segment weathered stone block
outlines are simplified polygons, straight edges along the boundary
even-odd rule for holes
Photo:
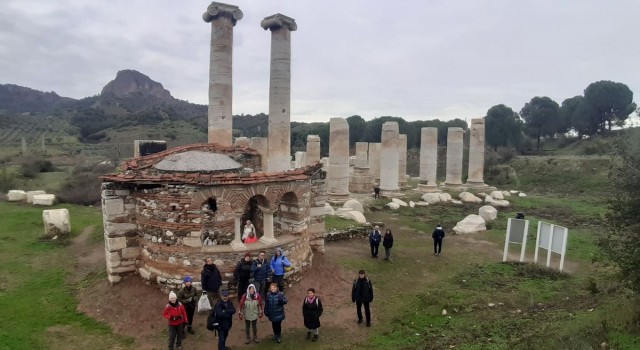
[[[136,271],[136,269],[135,265],[116,267],[110,267],[108,263],[107,266],[107,272],[110,274],[119,274]]]
[[[111,252],[123,249],[127,247],[127,241],[126,237],[118,237],[114,238],[107,238],[106,240],[106,244],[107,250]]]
[[[137,247],[128,247],[123,249],[122,249],[121,253],[122,255],[122,259],[134,259],[140,256],[140,249]]]
[[[183,243],[185,246],[194,247],[200,247],[202,246],[202,242],[199,237],[184,237],[183,239]]]
[[[104,199],[104,204],[103,212],[107,215],[120,215],[124,213],[124,204],[123,199],[119,198],[107,198],[109,199]]]
[[[11,202],[25,201],[27,200],[27,196],[25,191],[19,190],[10,190],[7,194],[7,200]]]
[[[39,195],[46,194],[46,192],[42,190],[38,190],[34,191],[27,191],[26,193],[26,197],[27,203],[33,203],[33,196],[35,195]]]
[[[50,210],[43,210],[43,218],[45,233],[45,237],[52,237],[60,235],[66,235],[70,234],[71,230],[69,215],[68,209],[54,209]]]
[[[32,203],[34,205],[50,206],[54,204],[56,199],[55,195],[51,194],[39,194],[33,196]]]
[[[108,281],[111,283],[116,283],[120,281],[121,281],[122,277],[117,275],[108,275]]]
[[[120,236],[124,236],[128,233],[135,232],[137,229],[137,225],[130,223],[120,223],[106,222],[105,229],[106,233],[111,237]]]

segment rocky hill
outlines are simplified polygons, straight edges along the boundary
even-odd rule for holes
[[[164,89],[162,84],[152,80],[148,76],[134,70],[122,70],[117,73],[116,78],[107,84],[102,90],[101,95],[104,96],[111,95],[117,97],[124,97],[133,93],[139,92],[145,95],[150,95],[166,101],[172,101],[173,98],[168,90]]]
[[[32,112],[46,112],[61,107],[74,101],[74,99],[60,96],[54,92],[43,92],[29,88],[11,84],[0,84],[0,111],[19,113]]]

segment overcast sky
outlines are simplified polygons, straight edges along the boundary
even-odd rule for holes
[[[293,0],[285,1],[234,0],[245,15],[234,28],[233,114],[268,113],[270,33],[259,26],[265,16],[280,13],[296,19],[298,30],[292,33],[292,121],[327,121],[331,117],[347,117],[357,114],[368,120],[385,115],[399,116],[409,120],[444,119],[481,117],[491,106],[503,103],[517,111],[534,96],[549,96],[560,104],[566,98],[581,94],[588,84],[602,79],[626,83],[636,94],[640,93],[639,38],[640,1],[565,0],[503,1],[468,0],[464,1]],[[81,1],[77,0],[3,0],[0,7],[0,83],[11,83],[75,98],[96,95],[121,69],[135,69],[161,83],[177,98],[207,105],[209,58],[210,25],[201,19],[210,1],[138,0]]]

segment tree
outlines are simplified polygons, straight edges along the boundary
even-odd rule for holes
[[[636,105],[633,101],[633,93],[626,84],[609,81],[599,81],[590,84],[584,91],[585,100],[593,107],[596,113],[600,131],[604,132],[607,127],[610,132],[612,125],[622,126],[630,114],[636,109]]]
[[[531,135],[537,137],[537,144],[536,149],[540,151],[540,138],[543,136],[550,136],[554,134],[557,128],[558,122],[558,113],[559,107],[557,103],[550,98],[545,96],[546,97],[534,97],[530,102],[525,104],[520,113],[526,123],[526,125],[530,131]]]
[[[583,96],[575,96],[575,97],[564,100],[560,109],[560,118],[563,124],[564,123],[568,122],[571,129],[575,130],[579,134],[579,138],[581,138],[585,135],[594,135],[598,133],[599,127],[597,114],[594,108],[587,102]]]
[[[640,222],[638,218],[640,214],[640,130],[632,129],[620,140],[615,152],[610,173],[610,177],[614,193],[608,204],[609,210],[606,216],[607,236],[600,242],[604,250],[619,267],[624,280],[628,281],[633,289],[640,294]]]
[[[488,111],[485,120],[485,132],[487,144],[495,149],[499,147],[516,146],[521,138],[521,123],[518,115],[509,107],[502,104],[491,107]]]
[[[355,143],[362,141],[366,125],[366,121],[362,117],[358,115],[353,115],[355,116],[348,117],[346,120],[349,126],[349,147],[351,148],[355,147]]]

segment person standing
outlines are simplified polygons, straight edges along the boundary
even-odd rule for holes
[[[189,275],[184,278],[184,283],[182,288],[178,291],[177,295],[178,301],[183,304],[187,314],[188,322],[189,323],[185,323],[186,331],[191,334],[194,334],[195,332],[192,327],[194,313],[196,308],[197,298],[197,294],[198,292],[196,287],[192,285],[192,279]]]
[[[238,282],[237,297],[239,302],[241,298],[244,291],[245,292],[249,284],[249,280],[251,276],[252,261],[250,252],[246,252],[243,257],[237,265],[234,271],[234,279]]]
[[[245,320],[245,327],[246,337],[245,344],[249,344],[251,340],[250,333],[250,328],[253,327],[253,340],[255,343],[259,343],[257,335],[257,320],[263,316],[263,304],[261,295],[257,291],[254,285],[250,284],[247,289],[245,294],[241,297],[239,308],[239,316],[240,320]]]
[[[270,285],[265,302],[264,314],[266,315],[272,324],[272,328],[274,335],[274,339],[277,343],[281,343],[281,326],[282,322],[285,318],[285,309],[284,305],[288,303],[285,294],[281,291],[279,291],[277,283],[272,282]]]
[[[374,184],[374,199],[380,199],[380,188],[378,184],[376,184],[378,183]]]
[[[265,251],[260,251],[258,255],[257,259],[253,260],[251,270],[253,274],[254,278],[254,283],[257,293],[264,298],[266,295],[266,291],[268,287],[268,281],[270,269],[270,264],[266,260],[266,255]]]
[[[205,260],[205,264],[201,273],[201,280],[203,291],[206,292],[210,304],[213,309],[216,300],[219,299],[219,291],[222,284],[222,280],[220,272],[216,265],[212,262],[214,261],[210,257]]]
[[[307,333],[306,338],[310,339],[314,342],[318,340],[319,334],[320,321],[320,317],[323,312],[323,307],[320,299],[315,294],[315,289],[310,287],[307,291],[307,295],[303,302],[302,310],[305,328],[307,328]],[[311,333],[313,331],[313,336],[311,339]]]
[[[381,239],[381,235],[380,230],[378,225],[376,225],[373,231],[369,233],[369,240],[371,248],[371,252],[372,258],[378,258],[378,252]]]
[[[441,225],[442,224],[438,224],[432,233],[432,237],[434,241],[434,255],[440,256],[441,252],[443,240],[445,236],[445,232]]]
[[[275,253],[270,262],[270,267],[273,274],[273,278],[272,282],[274,282],[277,284],[279,291],[284,291],[284,277],[286,270],[285,268],[290,267],[291,264],[287,257],[283,255],[282,249],[277,247]]]
[[[394,239],[392,233],[390,229],[386,229],[385,235],[384,235],[382,244],[385,250],[385,260],[390,261],[391,261],[391,251],[394,243]]]
[[[182,340],[184,336],[183,330],[184,328],[184,324],[188,322],[188,317],[184,306],[177,300],[177,296],[172,290],[169,294],[169,302],[165,306],[163,314],[164,318],[168,320],[168,327],[169,339],[168,349],[170,350],[174,349],[174,343],[178,350],[181,349]]]
[[[236,311],[234,306],[232,302],[228,299],[229,293],[227,290],[221,292],[221,299],[216,303],[214,308],[212,312],[215,312],[215,320],[218,324],[218,350],[229,350],[226,346],[226,340],[228,336],[229,332],[232,327],[232,317]]]
[[[373,290],[371,281],[367,278],[364,270],[360,270],[358,278],[353,281],[352,294],[352,302],[356,303],[357,310],[358,324],[362,323],[363,319],[361,310],[362,306],[364,306],[366,321],[366,326],[369,327],[371,326],[371,319],[370,308],[369,304],[373,301]]]

